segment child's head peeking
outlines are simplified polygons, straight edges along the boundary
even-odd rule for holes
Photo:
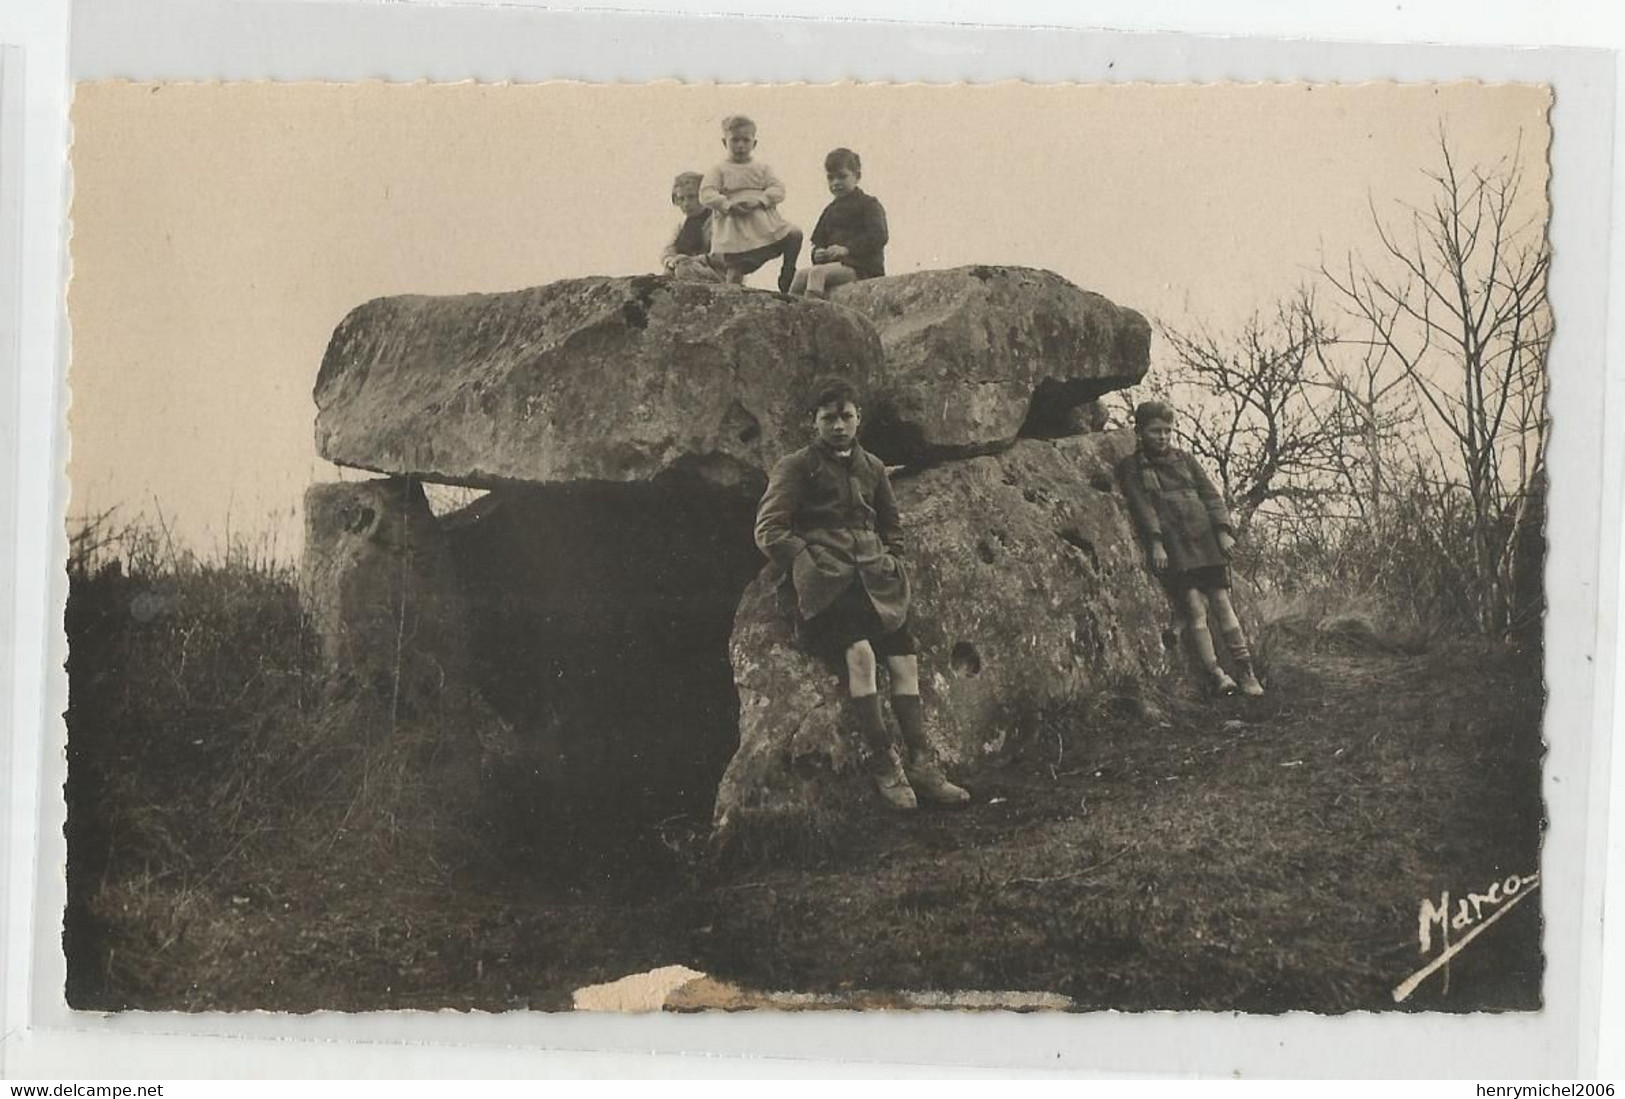
[[[682,210],[685,216],[693,217],[705,209],[699,200],[698,195],[703,179],[701,173],[689,171],[678,174],[674,180],[671,193],[671,202]]]
[[[827,182],[830,192],[838,199],[858,188],[862,173],[861,159],[857,153],[842,146],[833,150],[826,155],[824,162]]]
[[[724,133],[723,142],[733,162],[742,164],[750,161],[752,153],[757,144],[756,133],[756,124],[749,117],[742,115],[730,115],[722,121],[722,128]]]
[[[1171,446],[1175,419],[1175,410],[1166,402],[1151,400],[1140,403],[1135,409],[1133,416],[1137,435],[1146,451],[1154,455],[1159,455],[1169,450]]]
[[[856,389],[844,379],[834,378],[822,383],[812,401],[814,427],[819,442],[835,451],[842,452],[849,450],[856,441],[861,415]]]

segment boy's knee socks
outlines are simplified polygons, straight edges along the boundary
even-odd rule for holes
[[[916,695],[894,694],[891,699],[893,712],[897,719],[904,743],[911,753],[924,753],[929,751],[929,745],[923,732],[923,709],[920,697]]]
[[[1228,648],[1234,660],[1239,664],[1250,665],[1252,656],[1242,628],[1238,627],[1223,629],[1223,635]]]
[[[887,752],[891,747],[891,737],[883,718],[879,694],[871,694],[864,696],[853,696],[850,701],[859,726],[860,733],[869,749],[878,755]]]

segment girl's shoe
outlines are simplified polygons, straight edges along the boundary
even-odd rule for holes
[[[1212,680],[1215,692],[1221,696],[1232,696],[1238,692],[1238,683],[1221,668],[1211,671]]]
[[[1242,694],[1251,697],[1260,697],[1266,692],[1250,666],[1245,666],[1243,670],[1239,687]]]

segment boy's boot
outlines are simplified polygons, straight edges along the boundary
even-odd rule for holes
[[[1243,694],[1252,697],[1263,696],[1264,690],[1253,670],[1250,650],[1242,630],[1238,627],[1224,630],[1224,637],[1236,666],[1241,670],[1240,689]]]
[[[892,707],[908,751],[908,761],[904,768],[906,779],[918,797],[932,804],[944,806],[961,806],[970,800],[970,793],[947,779],[923,732],[922,702],[919,696],[893,694]]]
[[[1205,625],[1191,625],[1186,628],[1190,636],[1192,645],[1216,692],[1221,695],[1231,695],[1238,689],[1236,681],[1229,676],[1219,664],[1210,632]]]
[[[851,701],[862,735],[871,755],[866,768],[882,799],[890,808],[898,810],[912,810],[918,807],[915,793],[903,771],[897,753],[884,723],[878,693],[861,697],[853,697]]]

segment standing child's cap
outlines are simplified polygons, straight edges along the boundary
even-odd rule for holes
[[[1176,421],[1176,414],[1174,408],[1168,403],[1155,400],[1149,400],[1140,403],[1134,410],[1133,417],[1136,428],[1141,427],[1153,422],[1164,422],[1172,424]]]

